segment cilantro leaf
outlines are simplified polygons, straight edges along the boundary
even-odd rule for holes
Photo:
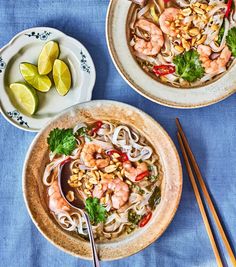
[[[190,51],[183,53],[185,54],[178,55],[174,58],[173,62],[174,62],[176,66],[176,70],[177,74],[185,80],[189,82],[193,82],[200,78],[204,75],[204,69],[199,59],[199,55],[197,51],[194,50],[190,50]]]
[[[160,202],[161,200],[161,191],[159,187],[157,186],[156,186],[150,198],[149,199],[149,206],[152,208],[150,209],[154,209]]]
[[[76,140],[73,134],[73,129],[59,129],[57,128],[51,131],[47,140],[48,143],[51,151],[55,154],[62,155],[70,155],[73,150],[75,149],[76,145]]]
[[[99,199],[98,198],[94,198],[90,197],[86,199],[86,204],[85,208],[89,216],[91,223],[95,225],[99,223],[100,222],[105,222],[106,218],[106,214],[107,212],[104,206],[103,206],[99,203]]]
[[[226,41],[228,46],[231,51],[233,56],[236,57],[236,27],[232,27],[234,28],[230,29],[226,38]]]
[[[87,127],[81,127],[81,128],[77,130],[76,134],[79,136],[87,136],[88,132]]]
[[[221,27],[218,35],[217,44],[220,46],[221,43],[224,35],[225,29],[225,27],[224,22]]]

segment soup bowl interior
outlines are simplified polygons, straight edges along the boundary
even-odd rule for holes
[[[135,5],[126,0],[111,0],[108,8],[106,24],[106,31],[107,43],[111,57],[118,71],[125,80],[132,88],[145,97],[153,101],[163,105],[178,108],[196,108],[210,105],[218,102],[228,97],[236,91],[236,74],[235,76],[236,66],[235,59],[227,71],[217,77],[211,82],[206,83],[204,82],[195,87],[190,87],[178,88],[159,81],[152,75],[147,74],[140,66],[132,53],[132,49],[129,44],[130,42],[130,33],[129,26],[131,15],[135,8]]]
[[[150,222],[144,227],[129,235],[122,236],[116,239],[98,243],[98,252],[101,260],[112,260],[122,258],[133,254],[145,248],[157,239],[166,229],[174,216],[178,206],[182,190],[182,170],[178,154],[174,145],[170,138],[163,128],[152,118],[141,111],[131,106],[117,102],[116,101],[92,101],[77,105],[70,108],[59,115],[54,119],[43,129],[37,135],[29,149],[25,162],[23,173],[23,191],[26,205],[33,221],[41,233],[52,243],[64,251],[76,256],[86,259],[92,259],[90,243],[74,233],[63,230],[54,218],[48,209],[46,191],[42,181],[45,166],[49,161],[49,152],[47,142],[47,138],[51,130],[55,128],[69,128],[73,127],[79,122],[89,122],[99,120],[114,120],[135,128],[149,141],[160,158],[163,172],[162,191],[162,197],[161,202],[156,209]]]

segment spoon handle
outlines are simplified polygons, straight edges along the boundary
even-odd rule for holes
[[[94,239],[91,225],[90,220],[87,213],[86,212],[82,212],[84,213],[84,218],[85,218],[88,230],[89,237],[91,245],[93,257],[93,263],[94,267],[100,267],[99,259],[97,253],[96,247]]]

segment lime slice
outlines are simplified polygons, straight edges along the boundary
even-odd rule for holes
[[[29,85],[28,85],[25,83],[14,83],[10,85],[10,93],[13,101],[15,105],[17,105],[23,111],[32,115],[33,114],[37,111],[38,105],[38,96],[34,88]]]
[[[21,63],[20,66],[20,71],[22,75],[25,80],[26,81],[36,89],[42,92],[46,92],[50,89],[52,84],[51,81],[47,75],[39,75],[37,67],[35,65],[28,63]]]
[[[44,75],[50,73],[52,70],[54,62],[58,57],[59,55],[59,46],[57,42],[53,41],[48,41],[44,46],[39,56],[38,61],[38,70],[40,75]]]
[[[61,96],[63,96],[67,94],[71,86],[71,74],[69,69],[65,62],[61,61],[63,60],[56,59],[53,66],[53,77],[56,88],[58,92]]]

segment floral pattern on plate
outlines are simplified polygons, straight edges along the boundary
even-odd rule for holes
[[[6,68],[6,64],[3,60],[1,56],[0,57],[0,73],[2,73],[2,71]]]
[[[33,31],[31,33],[27,34],[25,34],[26,36],[31,37],[36,37],[34,38],[39,39],[43,41],[46,41],[51,34],[51,32],[45,31],[41,33],[37,33]]]
[[[19,111],[15,110],[11,112],[9,112],[7,113],[9,117],[15,119],[20,125],[25,126],[29,128],[29,126],[27,122],[23,120],[23,116],[21,115]]]
[[[86,73],[90,74],[90,66],[88,66],[86,56],[83,52],[82,49],[80,53],[81,57],[81,61],[80,59],[81,64],[81,68],[82,70],[88,72]]]

